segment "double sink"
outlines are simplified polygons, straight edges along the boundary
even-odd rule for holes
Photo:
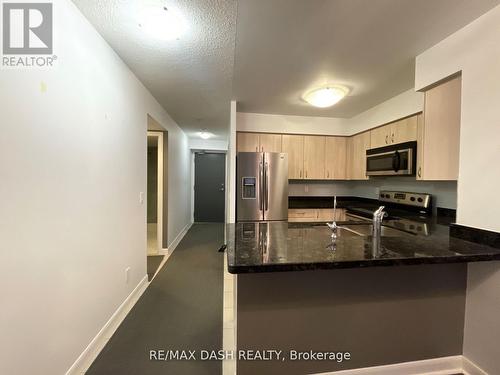
[[[363,220],[359,221],[341,221],[337,222],[338,227],[337,232],[337,237],[367,236],[371,236],[372,234],[373,226],[371,222],[367,220]],[[289,223],[289,228],[300,228],[304,229],[313,228],[316,230],[320,229],[322,233],[320,234],[330,235],[331,231],[325,223],[316,222],[314,223]],[[388,237],[415,236],[413,233],[391,227],[390,224],[383,224],[381,228],[381,236]]]

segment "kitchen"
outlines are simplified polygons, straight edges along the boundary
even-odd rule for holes
[[[341,364],[320,362],[237,362],[238,373],[319,373],[351,369],[372,368],[383,373],[385,364],[415,363],[414,373],[430,373],[436,370],[479,373],[477,368],[461,355],[470,322],[471,271],[490,261],[500,260],[497,233],[459,224],[463,194],[464,162],[464,113],[478,102],[468,101],[466,76],[476,68],[443,65],[442,72],[436,74],[440,47],[445,52],[454,41],[446,41],[416,58],[415,87],[349,119],[244,112],[234,102],[231,140],[235,157],[235,184],[234,207],[234,224],[227,225],[228,271],[236,275],[234,283],[235,317],[235,341],[237,349],[266,345],[286,352],[295,349],[351,349],[352,360]],[[377,234],[374,213],[382,206],[382,222]],[[439,359],[439,363],[427,364],[426,359]]]
[[[52,59],[48,66],[10,66],[0,71],[0,173],[2,180],[1,238],[4,294],[2,301],[0,374],[196,374],[489,375],[500,374],[498,350],[500,303],[500,202],[498,198],[500,147],[500,0],[350,0],[157,0],[106,2],[95,0],[47,0],[31,3],[3,0],[2,61],[18,56]],[[149,267],[147,231],[157,262]],[[148,159],[148,130],[159,140],[152,143]],[[26,362],[26,346],[37,348]]]

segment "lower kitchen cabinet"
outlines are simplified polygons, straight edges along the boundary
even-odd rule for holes
[[[288,220],[294,222],[304,222],[317,221],[318,215],[317,210],[315,209],[289,209],[288,212]]]
[[[322,209],[313,209],[288,209],[288,221],[293,222],[322,222],[333,221],[333,208]],[[346,220],[346,210],[338,208],[336,214],[335,221],[342,221]]]
[[[333,208],[329,209],[318,209],[318,217],[319,221],[333,221]],[[336,215],[335,220],[338,221],[345,221],[346,219],[346,210],[337,208],[336,211]]]

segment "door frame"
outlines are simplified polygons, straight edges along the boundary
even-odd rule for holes
[[[157,240],[158,254],[162,254],[163,250],[163,194],[164,182],[163,169],[164,171],[163,164],[164,157],[163,142],[164,136],[163,132],[159,131],[151,131],[147,130],[147,137],[156,137],[158,146],[157,159]]]
[[[214,150],[192,149],[191,152],[191,223],[194,223],[195,198],[195,187],[194,189],[195,181],[195,154],[200,152],[209,153],[217,153],[225,155],[225,178],[224,193],[225,199],[224,203],[225,207],[225,222],[227,217],[227,207],[228,187],[227,183],[228,179],[228,172],[227,168],[228,158],[228,150]]]

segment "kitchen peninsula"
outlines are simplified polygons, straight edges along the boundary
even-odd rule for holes
[[[293,350],[348,351],[352,359],[339,363],[330,361],[238,362],[238,374],[273,373],[304,374],[373,366],[458,355],[462,352],[467,269],[466,262],[500,260],[500,250],[450,236],[447,217],[429,216],[426,221],[427,233],[418,235],[402,229],[396,217],[385,221],[379,240],[372,238],[370,221],[356,220],[337,222],[340,227],[336,239],[332,239],[330,229],[323,223],[268,222],[231,224],[227,226],[229,272],[237,274],[237,349],[257,349],[270,348],[286,352]],[[339,206],[352,205],[354,199],[350,199]]]

